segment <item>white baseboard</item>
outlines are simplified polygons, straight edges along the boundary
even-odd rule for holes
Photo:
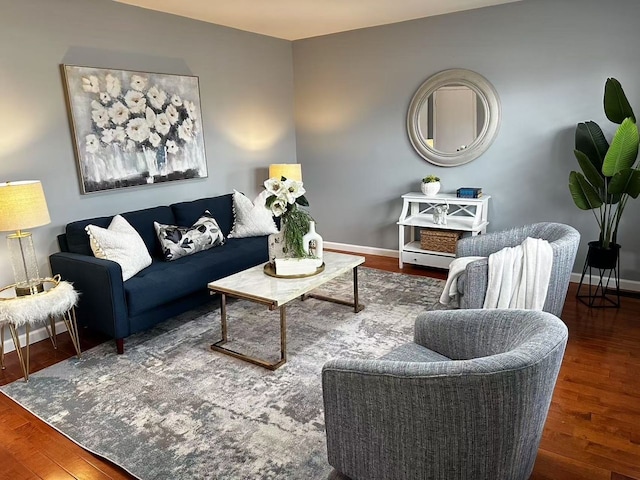
[[[329,249],[335,249],[349,252],[383,256],[390,257],[399,258],[399,252],[395,250],[379,248],[332,242],[325,242],[324,246]],[[635,292],[640,292],[640,281],[620,279],[620,289],[623,290]],[[571,273],[571,282],[578,283],[580,282],[581,273]],[[591,284],[597,284],[597,278],[592,278]]]
[[[399,252],[395,250],[373,247],[361,246],[349,244],[333,242],[324,242],[324,247],[330,249],[340,250],[349,252],[354,253],[358,253],[382,256],[387,257],[399,258]]]
[[[30,344],[32,344],[45,339],[48,339],[48,335],[44,326],[36,329],[32,329],[29,336]],[[14,351],[15,347],[9,331],[8,325],[5,329],[5,333],[4,346],[4,352],[7,353]],[[56,334],[67,332],[66,326],[62,320],[56,323]],[[22,347],[26,346],[26,335],[24,331],[24,327],[19,329],[19,340]]]
[[[622,290],[634,292],[640,292],[640,282],[631,280],[620,279],[620,289]],[[576,283],[580,283],[581,273],[575,273],[575,272],[571,274],[571,281]],[[590,284],[594,285],[598,284],[598,276],[592,276]],[[609,284],[609,288],[614,287],[614,283],[613,278]],[[585,283],[589,283],[587,278],[585,278]]]

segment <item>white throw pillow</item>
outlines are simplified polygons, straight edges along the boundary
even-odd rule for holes
[[[234,189],[233,198],[234,224],[228,238],[241,238],[268,235],[278,233],[278,229],[273,219],[273,215],[270,209],[267,208],[265,204],[266,199],[269,195],[268,191],[264,191],[256,197],[255,201],[253,202],[243,194]]]
[[[151,257],[144,242],[138,232],[120,215],[115,215],[107,229],[93,225],[87,225],[85,229],[90,237],[90,245],[95,257],[113,261],[121,265],[124,282],[152,263]]]

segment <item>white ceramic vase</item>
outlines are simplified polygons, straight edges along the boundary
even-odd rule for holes
[[[422,192],[427,196],[434,196],[439,192],[441,185],[439,181],[436,182],[424,183],[421,184],[421,186]]]
[[[309,228],[309,232],[303,236],[303,248],[306,253],[311,256],[322,260],[323,256],[323,240],[321,236],[316,232],[315,227],[315,221],[310,221]]]

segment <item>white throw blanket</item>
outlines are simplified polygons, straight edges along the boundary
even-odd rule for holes
[[[483,308],[517,308],[537,310],[542,310],[544,305],[548,288],[553,258],[552,246],[545,240],[528,237],[521,245],[514,247],[507,247],[489,256],[488,265],[488,285]],[[447,305],[457,294],[457,278],[463,273],[468,263],[485,257],[461,257],[452,262],[447,280],[440,302]]]

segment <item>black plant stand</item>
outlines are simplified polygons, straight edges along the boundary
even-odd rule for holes
[[[620,300],[619,259],[618,254],[613,268],[602,268],[590,265],[590,259],[588,253],[584,266],[576,296],[581,303],[593,308],[620,308]],[[598,271],[598,283],[594,284],[592,281],[592,269]],[[587,289],[587,294],[581,294],[583,283],[587,274],[588,269],[588,279],[585,286]],[[610,286],[613,280],[613,285]]]

